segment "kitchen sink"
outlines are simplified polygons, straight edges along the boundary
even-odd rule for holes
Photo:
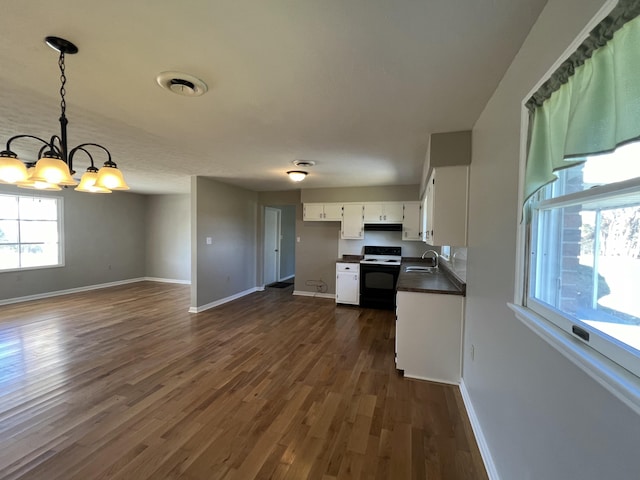
[[[416,266],[406,266],[404,271],[407,273],[438,273],[438,267]]]

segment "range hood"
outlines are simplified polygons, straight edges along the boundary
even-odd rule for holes
[[[402,231],[402,223],[364,223],[364,231]]]

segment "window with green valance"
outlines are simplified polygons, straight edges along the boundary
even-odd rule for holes
[[[640,16],[640,1],[621,0],[618,5],[604,21],[595,29],[572,57],[568,59],[526,104],[531,113],[529,146],[525,174],[524,200],[526,200],[543,186],[557,179],[554,172],[574,165],[587,155],[613,151],[618,146],[640,138]]]

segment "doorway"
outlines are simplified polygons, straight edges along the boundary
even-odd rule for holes
[[[268,285],[280,280],[280,254],[281,232],[281,210],[270,207],[265,207],[265,226],[264,249],[264,284]]]

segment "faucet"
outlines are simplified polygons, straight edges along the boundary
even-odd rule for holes
[[[439,254],[434,250],[428,250],[424,252],[421,257],[423,259],[425,259],[425,255],[429,254],[433,254],[434,267],[437,268],[438,268],[439,262]]]

